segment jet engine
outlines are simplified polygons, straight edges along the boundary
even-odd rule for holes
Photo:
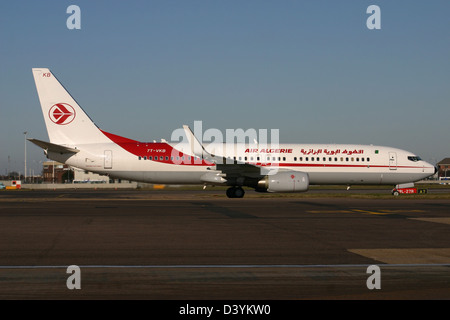
[[[272,192],[304,192],[308,190],[309,186],[309,177],[307,173],[295,171],[283,171],[272,175],[268,175],[259,181],[257,186],[256,191],[265,192],[263,191]]]

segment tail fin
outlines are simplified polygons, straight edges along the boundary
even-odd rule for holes
[[[67,91],[60,83],[48,68],[33,68],[32,70],[46,126],[49,138],[51,143],[61,145],[75,145],[89,143],[94,143],[109,142],[108,138],[104,135]]]

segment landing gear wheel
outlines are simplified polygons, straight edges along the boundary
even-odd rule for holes
[[[245,191],[240,187],[235,187],[234,192],[235,199],[236,198],[243,198],[245,193]]]
[[[227,189],[226,194],[228,198],[241,198],[244,196],[245,192],[241,187],[229,187],[231,188]]]
[[[231,187],[226,190],[226,194],[228,198],[234,198],[234,187]]]

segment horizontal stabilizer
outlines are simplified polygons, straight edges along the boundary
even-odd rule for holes
[[[33,143],[47,151],[59,153],[78,153],[80,150],[63,146],[61,145],[55,144],[48,142],[43,141],[36,139],[26,139]]]

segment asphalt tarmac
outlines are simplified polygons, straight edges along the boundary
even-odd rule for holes
[[[450,299],[450,199],[383,199],[267,197],[248,197],[241,199],[226,199],[222,191],[203,191],[67,190],[61,191],[0,192],[0,299],[134,299],[157,300],[234,300],[412,299]],[[79,271],[67,270],[70,265],[79,266]],[[79,284],[81,289],[68,289]]]

